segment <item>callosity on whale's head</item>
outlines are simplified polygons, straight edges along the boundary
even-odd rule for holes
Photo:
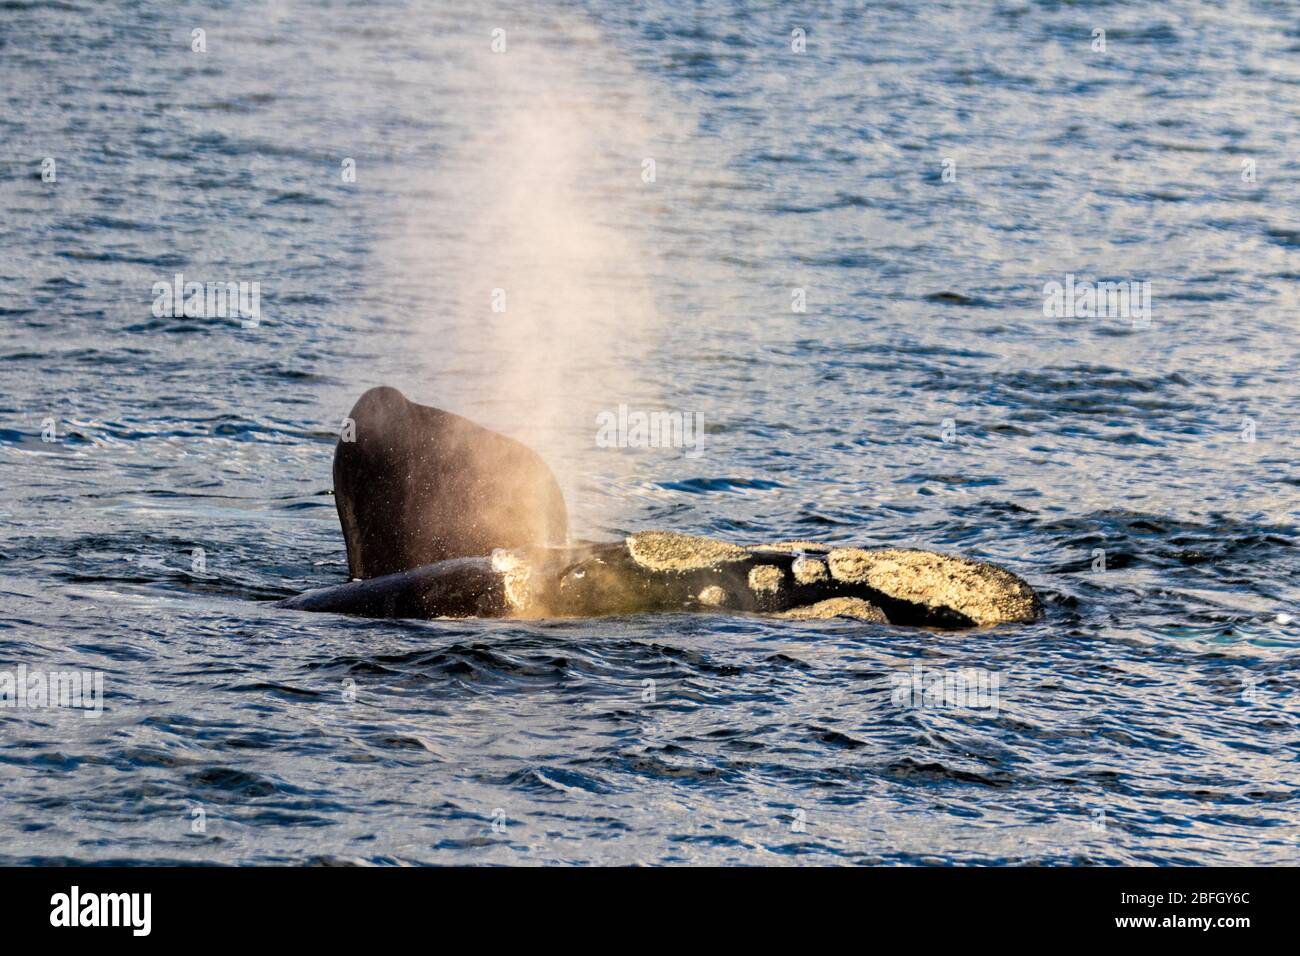
[[[826,562],[833,579],[840,582],[862,585],[898,601],[955,611],[976,625],[987,625],[1032,621],[1041,614],[1041,604],[1028,584],[1003,568],[983,562],[923,550],[838,548],[830,551]]]

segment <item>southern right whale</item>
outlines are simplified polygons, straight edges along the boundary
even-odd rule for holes
[[[1027,583],[997,565],[916,549],[861,549],[804,541],[743,545],[669,531],[645,531],[608,543],[567,543],[567,516],[559,488],[546,464],[527,447],[451,413],[410,402],[394,388],[366,391],[352,411],[356,442],[339,441],[334,462],[335,494],[353,581],[283,599],[281,607],[379,617],[573,617],[683,610],[762,613],[802,620],[845,616],[878,623],[951,628],[1029,621],[1041,615],[1041,603]]]

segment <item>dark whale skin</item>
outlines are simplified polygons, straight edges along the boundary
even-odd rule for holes
[[[333,467],[335,500],[347,548],[350,578],[364,579],[393,574],[460,557],[482,557],[499,548],[563,544],[567,536],[567,514],[561,490],[547,464],[528,447],[455,414],[409,401],[394,387],[375,387],[362,394],[350,413],[356,439],[348,442],[346,428],[336,447]]]
[[[365,580],[353,581],[307,592],[276,602],[276,606],[297,610],[355,615],[376,618],[496,617],[504,615],[506,611],[501,575],[491,569],[489,560],[480,558],[457,558],[407,571]]]

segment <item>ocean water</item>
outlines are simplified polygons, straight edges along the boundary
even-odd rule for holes
[[[0,862],[476,864],[1239,864],[1300,862],[1300,555],[1300,383],[1300,22],[1294,2],[675,3],[131,3],[7,0],[0,12],[0,673],[79,671],[103,678],[102,712],[0,706]],[[277,610],[268,601],[347,577],[331,489],[332,446],[352,401],[377,383],[474,418],[537,446],[565,485],[575,535],[604,539],[660,527],[753,543],[787,538],[931,548],[1001,562],[1040,591],[1047,615],[1033,625],[961,632],[689,614],[551,622],[371,621]],[[688,447],[601,447],[595,416],[620,407],[698,415],[703,439]],[[184,281],[259,283],[257,323],[156,310],[154,284]],[[1150,310],[1049,312],[1044,288],[1069,281],[1139,283]],[[975,673],[988,694],[917,702],[901,684]]]

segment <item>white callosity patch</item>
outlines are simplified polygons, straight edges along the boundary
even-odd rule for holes
[[[701,605],[712,607],[720,607],[725,604],[727,596],[725,591],[720,586],[712,585],[701,590],[697,598]]]
[[[751,552],[738,546],[708,538],[663,531],[640,532],[627,537],[626,543],[633,560],[642,567],[654,571],[677,571],[700,570],[747,558]]]
[[[761,594],[774,594],[779,591],[782,583],[783,573],[780,568],[770,565],[763,565],[752,568],[748,575],[748,584],[751,590]]]
[[[937,608],[949,608],[965,616],[979,626],[1033,620],[1040,611],[1039,602],[1027,584],[1009,572],[989,564],[922,550],[881,549],[872,551],[842,548],[830,551],[828,565],[833,579],[847,583],[862,584],[895,599]]]
[[[792,571],[796,581],[800,584],[808,585],[828,580],[829,573],[826,565],[823,561],[801,555],[795,559],[792,565]]]
[[[876,623],[889,623],[885,615],[878,607],[860,598],[836,597],[805,606],[798,607],[782,613],[780,617],[792,620],[824,620],[836,618],[849,618]]]

